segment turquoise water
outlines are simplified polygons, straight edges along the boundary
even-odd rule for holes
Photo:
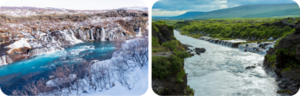
[[[67,64],[78,64],[86,61],[95,59],[100,60],[102,60],[106,58],[104,57],[110,56],[115,49],[114,45],[110,42],[109,41],[105,41],[103,42],[88,42],[77,44],[63,50],[44,54],[36,56],[30,59],[17,62],[7,65],[0,67],[0,77],[2,76],[9,75],[15,73],[17,73],[26,74],[40,71],[41,72],[46,71],[50,69],[55,67],[56,65]]]

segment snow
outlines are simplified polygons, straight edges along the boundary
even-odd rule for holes
[[[130,90],[129,90],[121,85],[119,82],[115,82],[115,86],[108,90],[105,90],[101,92],[91,91],[92,92],[85,94],[88,95],[93,95],[97,96],[98,95],[134,95],[139,96],[143,94],[147,91],[148,87],[148,67],[143,67],[142,69],[138,69],[131,73],[134,76],[139,77],[139,81],[136,82],[134,87]]]
[[[28,39],[21,38],[19,41],[14,42],[14,43],[7,46],[5,47],[10,48],[10,50],[6,52],[11,53],[12,53],[13,50],[16,49],[27,47],[25,48],[31,48],[30,44],[28,43]]]
[[[134,95],[139,96],[143,94],[147,91],[148,87],[148,54],[141,55],[137,53],[144,52],[148,53],[148,45],[140,47],[146,41],[144,40],[148,41],[148,38],[137,38],[126,42],[122,44],[122,48],[113,53],[112,58],[107,60],[100,61],[96,60],[93,60],[89,63],[92,64],[89,71],[91,72],[90,76],[91,78],[87,77],[77,80],[78,84],[83,87],[79,88],[75,90],[68,91],[68,88],[63,88],[62,91],[54,90],[56,91],[45,93],[41,93],[41,95],[52,95],[56,94],[65,95],[96,95],[94,96],[103,95]],[[47,82],[47,86],[53,87],[62,84],[57,82],[62,78],[56,78]],[[130,56],[133,54],[146,62],[142,62],[144,66],[139,65],[141,62],[135,62],[137,61]],[[92,83],[94,82],[97,88],[89,85]],[[71,77],[76,78],[76,74],[68,76]],[[76,88],[75,82],[71,87]],[[133,51],[129,49],[135,48]],[[99,76],[103,76],[100,79]],[[66,81],[62,83],[67,83]],[[86,69],[89,70],[89,68]]]
[[[71,82],[76,79],[77,75],[76,77],[76,74],[71,74],[67,77],[69,78],[58,78],[51,80],[47,81],[46,84],[48,87],[52,87],[60,85],[63,83],[67,83],[69,82],[65,82],[67,81],[63,79],[67,79]]]

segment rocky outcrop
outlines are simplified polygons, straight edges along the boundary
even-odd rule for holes
[[[153,83],[152,82],[152,87],[154,92],[159,94],[160,95],[179,95],[190,94],[192,93],[188,92],[186,88],[187,88],[187,74],[185,74],[183,78],[182,77],[183,81],[184,82],[179,83],[175,80],[177,79],[176,76],[170,76],[164,80],[152,79]]]
[[[264,63],[263,65],[266,70],[266,72],[272,75],[277,78],[276,80],[278,84],[280,89],[276,92],[280,94],[285,94],[292,95],[299,91],[300,83],[300,75],[299,77],[300,71],[300,45],[300,36],[298,33],[299,27],[297,27],[295,32],[283,38],[279,41],[278,45],[268,51],[266,56],[265,57]],[[298,21],[296,26],[300,25]]]
[[[293,19],[291,18],[288,18],[284,19],[280,21],[272,23],[265,23],[261,25],[268,26],[274,26],[272,25],[277,26],[284,28],[282,27],[288,26],[292,28],[296,27],[295,26],[295,24],[289,23],[288,22],[289,19]]]
[[[174,38],[173,28],[170,30],[167,25],[162,25],[160,26],[159,27],[159,32],[154,32],[154,30],[152,30],[152,37],[160,39],[159,40],[159,44],[161,44],[168,41],[174,40],[173,36]]]

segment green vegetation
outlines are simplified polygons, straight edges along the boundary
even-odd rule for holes
[[[152,46],[159,46],[161,45],[157,42],[159,41],[158,38],[153,38],[152,36]]]
[[[272,67],[275,67],[276,59],[276,55],[275,54],[273,55],[266,55],[265,58],[269,60],[272,64],[271,68]]]
[[[286,93],[290,94],[292,92],[289,90],[278,90],[277,94],[278,93]]]
[[[171,51],[175,51],[178,45],[177,41],[175,40],[171,40],[173,41],[167,42],[162,44],[162,46],[169,48]]]
[[[170,50],[168,48],[159,46],[154,46],[153,45],[152,50],[153,53],[162,52],[170,52]]]
[[[194,90],[189,87],[191,86],[187,85],[187,92],[191,94],[188,95],[194,95]]]
[[[156,35],[160,35],[164,38],[159,38],[161,39],[170,38],[170,36],[172,40],[166,39],[167,41],[161,44],[158,38],[152,37],[152,43],[153,55],[154,53],[165,52],[169,52],[173,53],[173,54],[167,57],[159,56],[152,56],[152,77],[156,79],[163,80],[165,80],[169,78],[173,78],[177,81],[173,83],[180,83],[185,82],[183,79],[185,75],[186,74],[184,68],[183,70],[184,60],[185,58],[190,57],[190,54],[189,53],[185,51],[185,48],[183,44],[179,41],[173,36],[173,31],[175,27],[173,25],[169,25],[165,22],[160,20],[157,22],[153,22],[153,27],[152,27]],[[193,89],[191,89],[188,87],[189,92],[193,95]],[[169,91],[168,90],[164,90],[160,92],[162,92]],[[164,32],[172,32],[169,34]],[[166,31],[162,32],[159,31],[162,31],[164,30]],[[161,34],[163,33],[164,35]]]
[[[171,64],[168,60],[168,58],[164,57],[160,57],[152,56],[152,65],[153,63],[152,68],[152,74],[153,78],[155,78],[162,79],[162,80],[168,76],[171,72],[169,69],[170,69]]]
[[[288,48],[284,48],[278,49],[277,48],[276,53],[280,54],[279,53],[283,52],[285,55],[293,57],[296,55],[296,46]]]
[[[182,70],[176,74],[177,78],[177,80],[176,81],[181,83],[182,82],[184,81],[182,79],[185,75],[185,70]]]
[[[282,28],[274,25],[270,26],[262,25],[267,23],[272,24],[272,23],[282,21],[282,19],[270,18],[263,18],[265,19],[259,18],[255,18],[257,19],[220,19],[202,20],[198,20],[187,23],[178,23],[174,26],[180,30],[182,34],[191,36],[192,37],[198,38],[202,36],[206,36],[208,35],[211,37],[215,38],[219,38],[223,40],[235,39],[236,38],[247,39],[251,37],[255,37],[258,40],[266,40],[270,38],[271,37],[275,39],[285,36],[295,31],[295,30],[288,26],[286,26]],[[293,20],[289,19],[290,22],[291,20],[293,24],[294,23],[298,20]],[[300,17],[296,19],[300,20]]]

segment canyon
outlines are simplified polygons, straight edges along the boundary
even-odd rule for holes
[[[93,11],[88,11],[84,13],[80,11],[79,12],[72,10],[63,10],[60,14],[56,13],[50,14],[35,14],[31,15],[21,16],[10,14],[0,14],[0,22],[1,20],[0,29],[0,66],[6,65],[21,60],[25,60],[44,53],[58,51],[68,47],[72,45],[84,42],[105,41],[110,41],[127,40],[136,37],[140,37],[147,34],[148,28],[148,15],[147,10],[133,10],[115,9],[117,10]],[[25,9],[2,9],[0,10],[9,10],[12,12],[20,10],[27,10]],[[35,9],[28,10],[38,13],[41,10]],[[46,10],[51,10],[49,9],[43,9]]]

